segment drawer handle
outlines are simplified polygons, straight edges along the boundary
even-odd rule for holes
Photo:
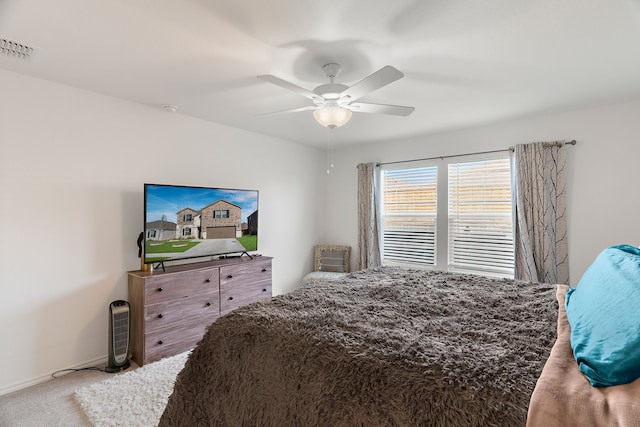
[[[206,304],[207,307],[211,306],[211,304],[212,303],[208,302]]]
[[[263,267],[262,272],[266,272],[267,270],[268,269],[264,268]]]
[[[163,314],[158,314],[157,318],[158,317],[160,319],[164,318],[163,317]]]
[[[158,292],[162,292],[163,290],[163,288],[161,287],[157,289]]]
[[[210,283],[211,281],[210,277],[209,279],[208,277],[205,281],[205,282]]]
[[[230,279],[234,277],[232,275],[228,275],[227,278],[228,279]]]
[[[161,341],[160,339],[158,342],[159,345],[162,345],[163,343],[162,339]]]
[[[231,295],[228,299],[231,301],[232,299],[233,301],[233,297]]]

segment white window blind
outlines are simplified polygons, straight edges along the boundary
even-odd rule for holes
[[[496,273],[509,276],[513,276],[514,254],[512,220],[512,206],[510,164],[509,159],[496,159],[494,160],[449,164],[448,171],[448,223],[449,227],[448,238],[448,269],[454,271],[485,272]]]
[[[421,168],[382,171],[382,258],[383,264],[407,264],[435,266],[436,260],[436,212],[437,166]]]

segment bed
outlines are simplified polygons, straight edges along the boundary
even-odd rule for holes
[[[477,276],[384,267],[351,273],[343,278],[309,287],[240,308],[212,324],[176,379],[175,387],[160,422],[164,426],[525,426],[532,393],[555,340],[558,312],[556,286]]]

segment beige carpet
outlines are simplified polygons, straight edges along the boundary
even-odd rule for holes
[[[114,375],[94,370],[90,371],[84,370],[72,373],[7,394],[0,397],[0,426],[6,427],[92,427],[90,422],[73,396],[75,391],[83,386],[110,378]]]
[[[157,426],[173,388],[176,376],[185,365],[189,352],[178,355],[149,364],[137,369],[79,389],[74,396],[92,424],[96,427],[130,426],[135,427]]]

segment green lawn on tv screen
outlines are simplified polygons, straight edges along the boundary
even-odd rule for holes
[[[252,251],[257,250],[257,235],[246,235],[236,239],[244,246],[247,251]]]
[[[148,254],[159,253],[180,252],[184,252],[191,248],[195,246],[200,243],[197,241],[188,241],[171,241],[159,242],[147,241],[145,247],[145,253]]]

